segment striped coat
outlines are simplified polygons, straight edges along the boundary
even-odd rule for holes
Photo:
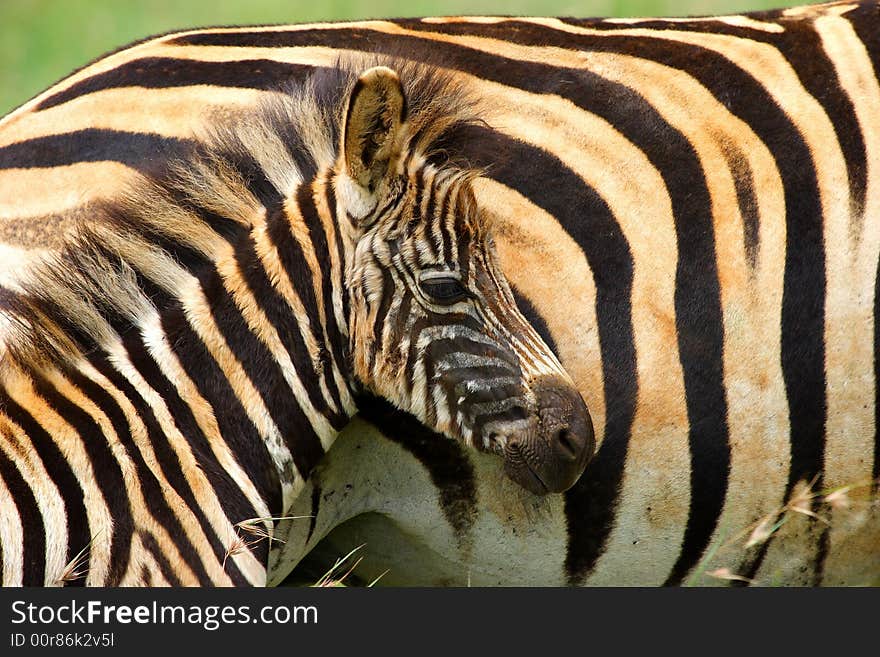
[[[71,217],[97,198],[112,197],[119,182],[148,166],[150,156],[199,138],[194,129],[208,108],[233,116],[280,85],[353,50],[396,55],[449,68],[490,105],[485,124],[473,127],[464,157],[485,172],[476,189],[481,202],[499,209],[498,251],[525,314],[546,334],[590,407],[600,448],[579,485],[554,501],[566,531],[534,530],[549,539],[562,582],[680,584],[696,571],[724,569],[748,579],[807,584],[865,582],[878,573],[876,487],[880,466],[877,432],[877,283],[880,246],[877,116],[878,4],[841,2],[776,12],[694,20],[433,19],[189,31],[149,40],[93,63],[33,100],[0,122],[0,203],[8,264],[28,263],[49,251]],[[719,557],[712,547],[762,526],[774,529],[768,539]],[[499,498],[488,483],[474,509]],[[499,514],[498,535],[510,538]],[[846,506],[832,495],[846,490]],[[18,267],[5,279],[14,286]]]
[[[477,202],[472,184],[479,172],[456,164],[456,143],[476,120],[473,107],[448,76],[429,68],[393,61],[397,69],[354,61],[314,75],[231,126],[214,120],[208,142],[171,157],[156,158],[141,180],[86,211],[59,252],[0,293],[6,333],[0,372],[0,575],[4,584],[38,585],[265,584],[269,548],[285,534],[286,513],[316,463],[362,404],[361,399],[385,399],[450,439],[501,456],[510,479],[538,494],[567,490],[577,479],[595,450],[589,414],[577,390],[548,347],[518,311],[492,244],[492,212]]]

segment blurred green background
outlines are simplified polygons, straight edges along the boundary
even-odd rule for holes
[[[808,3],[795,0],[411,0],[320,0],[309,2],[298,0],[0,0],[0,117],[67,74],[108,51],[149,35],[195,26],[283,23],[380,17],[473,14],[577,16],[660,16],[729,13]]]

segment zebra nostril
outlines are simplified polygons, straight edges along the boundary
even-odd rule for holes
[[[503,441],[501,434],[495,432],[491,432],[485,444],[486,449],[499,451],[503,445],[507,441]]]
[[[558,430],[555,441],[559,446],[564,455],[572,459],[578,459],[581,451],[572,436],[568,427],[563,427]]]

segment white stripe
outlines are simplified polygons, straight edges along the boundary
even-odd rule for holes
[[[18,587],[22,586],[23,580],[23,531],[21,519],[10,492],[4,481],[0,476],[0,545],[2,545],[3,573],[2,586],[7,587],[13,586]]]

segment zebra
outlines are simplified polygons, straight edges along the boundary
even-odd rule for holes
[[[50,254],[74,217],[150,167],[150,156],[201,141],[195,129],[207,111],[233,117],[289,80],[331,66],[339,56],[367,52],[437,66],[477,93],[487,114],[469,128],[460,156],[483,174],[473,183],[477,200],[500,210],[494,224],[499,258],[518,306],[571,374],[595,424],[596,455],[574,487],[538,501],[497,478],[498,465],[423,435],[421,425],[368,403],[360,411],[383,429],[385,440],[357,441],[365,425],[352,426],[330,452],[292,508],[313,517],[274,551],[273,581],[348,517],[337,541],[357,530],[394,550],[421,555],[421,572],[502,584],[524,572],[518,583],[623,584],[742,583],[835,584],[872,582],[878,574],[880,449],[877,437],[877,268],[880,239],[877,222],[878,3],[834,2],[769,12],[687,19],[432,18],[250,28],[199,29],[159,36],[99,60],[31,100],[0,123],[0,199],[8,286],[15,286],[22,270]],[[420,569],[399,567],[386,581],[404,583]],[[419,480],[404,504],[393,491]],[[357,471],[347,465],[353,444],[361,446]],[[401,529],[380,539],[370,526]]]
[[[472,186],[478,172],[455,164],[457,132],[477,120],[475,103],[439,72],[410,64],[363,66],[344,62],[294,85],[285,96],[245,117],[245,125],[212,124],[207,142],[153,164],[151,173],[115,200],[93,208],[54,258],[37,265],[16,289],[3,288],[5,351],[0,372],[0,528],[3,584],[174,585],[265,585],[269,546],[282,538],[273,531],[313,468],[368,394],[392,402],[446,436],[502,456],[507,475],[536,494],[562,491],[574,484],[593,452],[592,430],[586,405],[551,351],[518,311],[493,251],[492,209],[477,202]]]

